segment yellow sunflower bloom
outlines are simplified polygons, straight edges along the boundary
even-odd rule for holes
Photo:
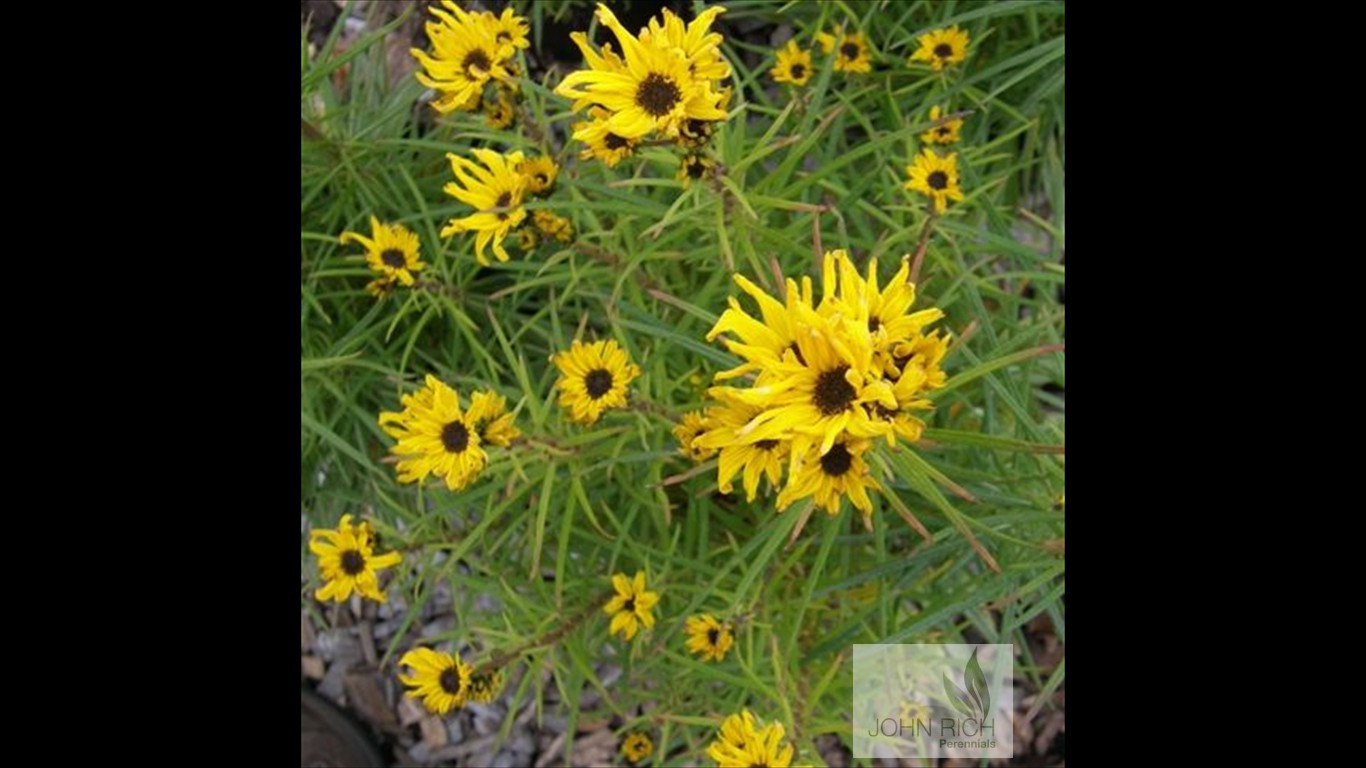
[[[553,159],[548,156],[540,156],[523,160],[518,170],[527,180],[527,189],[534,195],[543,195],[548,193],[554,184],[559,170],[558,166]]]
[[[815,36],[824,53],[829,54],[833,50],[837,52],[834,64],[835,71],[862,73],[871,72],[872,58],[872,51],[862,32],[846,33],[841,30],[835,34],[821,33]]]
[[[892,348],[896,345],[912,339],[921,329],[943,317],[943,312],[936,307],[909,313],[916,297],[915,285],[909,282],[909,258],[902,257],[900,268],[883,289],[879,288],[877,258],[869,259],[866,280],[860,275],[845,250],[836,249],[825,254],[824,262],[822,315],[838,314],[866,326],[871,334],[876,357],[882,358],[882,365],[875,364],[874,369],[890,371],[894,362]]]
[[[693,441],[698,436],[708,430],[710,426],[709,420],[702,411],[695,411],[685,414],[671,432],[678,439],[680,446],[678,452],[696,462],[702,462],[716,454],[716,450],[695,446]]]
[[[688,154],[681,158],[679,167],[676,177],[682,184],[685,189],[689,187],[692,181],[704,179],[714,173],[715,162],[709,158],[699,154]]]
[[[960,138],[960,132],[964,122],[960,117],[945,121],[921,134],[921,140],[929,144],[941,144],[946,145],[956,143]],[[942,113],[940,107],[936,105],[931,108],[929,119],[934,122],[940,120]]]
[[[777,510],[781,512],[797,500],[810,496],[814,497],[817,506],[833,516],[839,514],[842,498],[847,495],[855,507],[862,512],[867,526],[871,528],[872,503],[867,490],[882,490],[870,473],[861,455],[870,447],[867,440],[850,440],[837,443],[823,455],[813,449],[795,458],[789,482],[777,498]]]
[[[604,612],[612,617],[609,629],[609,635],[620,634],[624,641],[630,641],[636,634],[640,627],[651,628],[656,623],[651,609],[660,601],[658,593],[646,590],[645,573],[639,570],[632,581],[622,573],[613,575],[612,582],[616,593],[604,607]]]
[[[560,216],[547,209],[539,209],[533,212],[533,225],[542,235],[562,243],[568,243],[572,241],[574,236],[574,228],[572,223],[568,218]]]
[[[370,268],[378,275],[377,280],[392,286],[395,281],[411,287],[415,280],[414,273],[426,268],[419,258],[420,243],[417,235],[400,224],[387,225],[371,215],[370,220],[371,234],[369,238],[355,232],[344,232],[339,239],[342,244],[353,242],[360,244],[366,249],[366,261]]]
[[[559,405],[569,411],[571,420],[583,424],[594,424],[605,410],[627,407],[628,384],[641,374],[641,370],[631,362],[625,351],[612,339],[588,344],[575,340],[569,350],[552,355],[551,361],[562,373],[555,386],[560,390]]]
[[[689,617],[686,621],[686,630],[689,636],[686,645],[688,652],[699,655],[704,660],[722,661],[734,642],[732,630],[729,624],[718,620],[711,614],[703,614]]]
[[[613,135],[627,139],[638,139],[656,131],[671,138],[678,135],[680,122],[690,119],[722,120],[726,114],[717,106],[721,96],[711,89],[708,81],[694,76],[686,60],[676,48],[659,44],[658,35],[645,44],[625,29],[606,5],[598,3],[597,19],[613,32],[622,49],[625,69],[618,68],[614,63],[599,59],[604,69],[579,70],[568,75],[555,90],[556,94],[576,100],[576,109],[587,103],[597,104],[607,110],[606,129]]]
[[[790,39],[784,48],[778,51],[776,65],[770,70],[770,74],[774,81],[780,83],[787,83],[797,86],[805,86],[812,76],[812,63],[810,50],[801,49],[794,40]]]
[[[955,25],[949,28],[933,30],[916,38],[920,47],[911,55],[909,62],[925,61],[936,71],[942,71],[945,66],[961,63],[966,60],[968,47],[970,40],[967,32]]]
[[[805,364],[796,340],[800,322],[797,315],[799,306],[812,307],[812,284],[809,277],[803,277],[801,285],[790,279],[786,281],[785,304],[770,296],[760,287],[737,272],[732,279],[759,304],[762,321],[748,314],[735,297],[728,297],[729,308],[724,311],[705,338],[711,342],[724,333],[732,334],[735,338],[726,338],[725,345],[731,351],[747,361],[735,368],[716,374],[716,379],[721,380],[743,376],[755,372],[762,373],[785,361]]]
[[[917,722],[918,726],[913,726],[913,732],[929,731],[932,715],[930,708],[924,703],[916,701],[903,701],[899,708],[899,721],[905,726]]]
[[[743,752],[747,750],[748,746],[758,739],[758,730],[756,720],[753,714],[747,710],[743,710],[739,713],[730,715],[723,720],[717,740]]]
[[[731,76],[731,69],[719,50],[723,35],[709,31],[712,24],[726,9],[720,6],[713,6],[694,16],[694,20],[686,24],[668,8],[662,10],[662,22],[652,18],[640,35],[641,44],[654,44],[660,47],[674,49],[682,53],[693,76],[700,80],[718,82]]]
[[[932,200],[936,213],[942,213],[946,210],[949,199],[960,203],[965,199],[959,184],[956,153],[951,153],[945,157],[941,157],[929,149],[924,149],[906,169],[909,179],[905,186],[907,190],[919,192]]]
[[[379,590],[377,571],[397,565],[401,560],[401,554],[396,551],[377,556],[373,553],[373,533],[368,523],[364,522],[354,526],[350,524],[351,515],[342,515],[337,529],[314,529],[310,531],[309,550],[317,556],[320,573],[326,583],[315,592],[315,597],[321,601],[345,602],[354,591],[364,597],[383,603],[387,601],[385,593]]]
[[[502,688],[504,680],[501,671],[493,670],[471,674],[468,686],[468,700],[475,703],[486,704],[492,702]]]
[[[728,396],[725,388],[717,388],[712,392],[723,404],[708,410],[709,429],[693,440],[693,450],[705,450],[719,453],[717,483],[721,493],[732,493],[734,476],[741,475],[747,501],[754,502],[761,477],[767,476],[770,487],[776,487],[781,482],[785,460],[789,453],[790,442],[776,439],[766,439],[747,443],[742,440],[744,428],[763,410],[756,406],[746,405]]]
[[[649,735],[642,732],[637,731],[631,733],[624,739],[620,750],[622,755],[631,763],[637,763],[649,757],[654,751],[653,741]]]
[[[473,392],[471,396],[471,404],[466,415],[482,442],[491,445],[506,447],[521,434],[513,422],[513,414],[506,411],[506,399],[500,394],[489,390]]]
[[[409,689],[404,694],[409,698],[420,698],[427,709],[436,715],[444,715],[457,708],[463,707],[469,701],[472,667],[461,660],[460,656],[422,647],[409,650],[399,661],[400,666],[410,667],[412,675],[399,674],[399,680]]]
[[[396,280],[385,278],[378,278],[369,282],[365,287],[366,292],[378,299],[384,298],[391,294],[396,284]]]
[[[431,103],[442,115],[457,110],[469,111],[476,108],[486,85],[491,81],[510,82],[512,76],[503,64],[513,56],[514,45],[512,41],[499,43],[492,14],[469,14],[451,0],[441,0],[445,10],[432,6],[428,9],[438,21],[427,21],[425,28],[433,48],[432,56],[417,48],[410,51],[423,67],[415,75],[422,84],[439,92],[440,96]]]
[[[745,719],[736,727],[747,732],[742,733],[744,746],[738,746],[724,736],[711,744],[707,752],[720,768],[752,768],[757,765],[769,768],[790,768],[794,750],[792,744],[784,742],[785,729],[779,722],[770,723],[761,727],[756,727],[754,717],[745,711]]]
[[[607,121],[607,113],[601,110],[594,109],[590,114],[595,116],[593,120],[577,123],[572,127],[574,139],[582,142],[588,146],[580,152],[580,159],[597,159],[609,168],[614,167],[622,160],[634,154],[638,141],[625,137],[613,132]]]
[[[509,257],[502,243],[508,233],[522,222],[527,214],[522,204],[528,181],[517,170],[523,161],[522,153],[501,154],[487,149],[476,148],[471,150],[480,164],[451,153],[447,154],[457,181],[447,183],[443,189],[447,194],[477,209],[476,213],[449,222],[441,231],[442,238],[465,231],[476,231],[475,255],[480,265],[488,266],[489,262],[484,255],[485,248],[492,242],[495,256],[505,263]]]
[[[516,15],[510,6],[503,10],[501,16],[494,18],[490,12],[482,12],[485,16],[491,18],[496,43],[500,46],[509,44],[518,49],[527,49],[530,44],[528,37],[529,25],[526,18]]]
[[[405,407],[402,412],[382,412],[379,417],[380,427],[398,441],[389,451],[399,459],[396,466],[398,479],[401,483],[419,482],[433,474],[443,479],[450,490],[463,489],[482,471],[487,462],[487,456],[481,446],[481,438],[473,417],[479,414],[462,411],[458,393],[433,376],[427,375],[425,388],[416,393],[404,396],[401,401]]]

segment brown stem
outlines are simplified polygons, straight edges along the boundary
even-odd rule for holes
[[[936,216],[936,210],[932,199],[928,202],[929,214],[920,234],[913,260],[909,278],[909,282],[914,283],[918,282],[918,277],[927,248],[929,238]]]
[[[572,616],[557,628],[510,651],[504,652],[496,652],[486,661],[476,668],[475,675],[499,669],[531,650],[544,646],[553,645],[586,620],[594,611],[599,609],[611,599],[614,593],[606,593],[588,604],[578,613]]]

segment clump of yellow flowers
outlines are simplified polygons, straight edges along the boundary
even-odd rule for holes
[[[735,476],[742,476],[747,498],[752,501],[763,476],[775,487],[788,474],[776,503],[780,512],[799,499],[813,497],[816,505],[833,515],[847,496],[871,528],[872,503],[868,491],[880,489],[863,457],[874,439],[918,441],[925,425],[915,414],[932,406],[925,394],[944,385],[946,378],[940,366],[949,338],[926,328],[944,315],[938,308],[910,311],[916,297],[906,258],[888,283],[880,286],[876,259],[870,260],[864,277],[844,250],[834,250],[823,255],[822,298],[816,302],[811,279],[787,280],[782,301],[738,273],[733,279],[759,306],[756,318],[734,298],[708,334],[709,341],[723,336],[729,349],[743,360],[741,366],[715,374],[717,383],[743,379],[746,385],[723,384],[708,391],[717,404],[707,409],[701,425],[694,420],[676,430],[688,455],[700,459],[715,450],[718,455],[718,487],[730,493]]]

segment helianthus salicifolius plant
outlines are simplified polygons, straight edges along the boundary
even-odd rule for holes
[[[399,412],[382,412],[379,417],[380,428],[397,441],[389,451],[396,459],[397,479],[403,483],[419,482],[433,475],[442,479],[449,490],[460,490],[473,481],[485,467],[487,460],[484,444],[506,446],[520,434],[512,422],[512,415],[505,412],[505,398],[493,392],[475,392],[468,409],[462,409],[459,394],[434,376],[427,375],[424,388],[400,398],[404,409]]]
[[[632,579],[628,579],[624,573],[617,573],[611,577],[615,593],[603,608],[604,612],[612,617],[609,627],[609,635],[620,634],[624,641],[630,641],[642,627],[647,629],[653,627],[655,622],[652,610],[659,600],[659,593],[646,590],[646,579],[643,571],[638,571]]]
[[[776,64],[770,71],[770,75],[775,82],[788,84],[799,87],[807,84],[812,75],[812,64],[810,51],[799,47],[795,40],[790,39],[785,46],[777,52]]]
[[[397,565],[402,560],[398,551],[376,556],[373,550],[375,536],[368,522],[351,525],[351,515],[342,515],[337,529],[314,529],[310,531],[309,550],[317,557],[320,574],[325,584],[316,590],[315,597],[321,601],[345,602],[353,592],[383,604],[388,598],[378,587],[378,571]]]
[[[943,121],[921,134],[921,141],[930,144],[941,144],[946,145],[956,143],[959,139],[963,121],[960,117]],[[931,109],[929,116],[930,121],[940,121],[943,114],[939,106],[935,105]]]
[[[555,386],[559,391],[559,406],[568,411],[572,421],[583,424],[594,424],[606,410],[626,407],[628,403],[628,384],[641,374],[641,370],[631,362],[625,351],[612,339],[587,344],[575,339],[570,349],[553,355],[551,361],[562,373]]]
[[[908,63],[926,62],[936,71],[941,71],[948,66],[963,63],[966,59],[970,38],[967,32],[955,25],[949,28],[936,29],[917,37],[918,48],[909,58]]]
[[[685,414],[675,426],[672,432],[679,442],[679,452],[695,462],[704,461],[716,454],[717,450],[695,445],[694,440],[709,429],[711,425],[707,416],[701,411],[693,411]]]
[[[909,179],[905,185],[906,190],[918,192],[930,199],[936,214],[941,214],[946,210],[949,201],[962,202],[965,198],[960,187],[956,153],[950,153],[946,156],[941,156],[927,148],[913,158],[913,162],[905,168]]]
[[[400,674],[399,679],[408,689],[405,693],[406,697],[421,699],[423,704],[429,711],[439,715],[444,715],[455,709],[462,707],[470,700],[472,667],[462,661],[458,654],[454,655],[422,646],[409,651],[400,659],[399,664],[412,670],[412,674],[406,675]]]
[[[486,149],[476,148],[471,150],[479,163],[448,152],[456,182],[448,182],[443,189],[449,195],[475,208],[476,212],[465,217],[451,220],[441,231],[442,238],[467,231],[476,233],[475,256],[480,265],[489,266],[484,250],[491,242],[494,254],[499,261],[506,262],[509,256],[502,243],[510,231],[518,226],[527,215],[522,203],[529,181],[519,170],[524,158],[521,152],[502,154]]]
[[[527,191],[533,195],[542,196],[549,193],[555,182],[559,168],[553,159],[548,156],[542,155],[537,157],[525,158],[519,166],[519,172],[527,179]]]
[[[381,295],[397,284],[412,286],[416,279],[415,274],[426,267],[419,257],[420,245],[417,235],[400,224],[384,224],[372,215],[370,219],[371,236],[367,237],[355,232],[343,232],[339,239],[342,244],[357,243],[366,249],[365,257],[368,266],[377,276],[366,289],[375,295]]]

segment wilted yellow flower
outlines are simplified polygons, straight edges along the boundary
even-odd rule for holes
[[[705,178],[713,174],[715,162],[706,156],[699,154],[687,154],[681,158],[676,177],[682,184],[685,189],[689,187],[691,182]]]
[[[547,209],[537,209],[533,214],[533,223],[536,229],[547,238],[552,238],[561,243],[568,243],[572,241],[574,236],[573,224],[568,218],[560,216]]]
[[[559,170],[557,165],[551,157],[542,155],[537,157],[524,159],[519,170],[527,180],[527,188],[532,194],[541,195],[548,193],[554,183]]]
[[[508,90],[499,88],[495,99],[485,101],[484,108],[486,123],[489,127],[500,130],[508,128],[514,123],[516,115],[515,104],[515,98]]]
[[[649,735],[642,732],[636,731],[627,735],[621,746],[621,753],[629,762],[634,763],[640,762],[650,756],[654,750],[653,742]]]
[[[693,411],[684,415],[673,429],[672,433],[678,440],[680,445],[679,452],[696,462],[704,461],[715,454],[716,450],[693,445],[693,440],[708,429],[710,425],[708,420],[702,411]]]
[[[503,676],[501,671],[495,670],[481,672],[476,672],[471,674],[468,686],[468,699],[473,702],[484,704],[491,703],[503,686]]]
[[[477,148],[471,150],[480,164],[448,152],[456,182],[448,182],[443,189],[446,193],[475,208],[475,213],[449,222],[441,231],[442,238],[465,231],[476,232],[475,254],[479,264],[486,266],[490,263],[484,255],[485,248],[492,241],[495,256],[504,263],[509,257],[501,241],[526,217],[522,204],[528,181],[517,170],[523,160],[522,152],[502,154],[487,149]]]
[[[942,122],[939,126],[933,127],[921,134],[921,140],[927,143],[948,145],[957,142],[960,137],[960,131],[963,125],[963,121],[960,117]],[[929,119],[934,122],[941,118],[941,108],[936,105],[931,108]]]

